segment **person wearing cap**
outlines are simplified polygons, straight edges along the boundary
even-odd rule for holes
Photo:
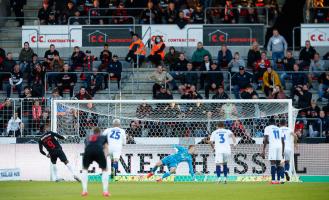
[[[268,67],[266,71],[263,75],[263,89],[266,96],[269,97],[270,94],[272,93],[275,86],[279,86],[282,87],[281,83],[280,78],[276,71],[273,70],[272,67]]]
[[[246,72],[244,66],[240,66],[239,69],[239,73],[234,74],[232,77],[232,79],[233,91],[236,99],[240,99],[240,91],[246,89],[246,86],[252,83],[253,77],[250,73]]]

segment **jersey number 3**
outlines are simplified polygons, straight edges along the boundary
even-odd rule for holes
[[[219,134],[220,138],[219,144],[220,143],[224,143],[225,141],[224,134]]]
[[[110,138],[117,140],[120,139],[120,132],[119,131],[115,131],[113,130],[110,136]]]

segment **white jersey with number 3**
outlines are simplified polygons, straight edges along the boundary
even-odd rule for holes
[[[287,127],[280,127],[280,129],[283,135],[285,143],[285,150],[292,150],[293,148],[293,137],[292,133],[293,133],[292,129]]]
[[[122,147],[125,143],[126,145],[126,134],[125,130],[118,127],[113,127],[115,128],[110,128],[106,129],[103,133],[104,136],[107,136],[109,149],[111,152],[111,150],[120,151],[122,150]]]
[[[215,142],[215,153],[217,154],[221,153],[225,153],[230,154],[231,152],[230,141],[230,137],[231,137],[233,133],[230,130],[226,129],[218,129],[211,133],[210,141]]]
[[[269,139],[269,149],[275,149],[282,148],[282,138],[284,137],[279,127],[278,127],[274,125],[270,125],[266,127],[264,131],[264,135],[267,135]]]

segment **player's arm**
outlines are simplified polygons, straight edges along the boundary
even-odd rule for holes
[[[266,147],[269,141],[269,137],[270,136],[266,135],[265,134],[263,142],[263,146],[262,157],[265,158],[265,153]]]
[[[234,147],[236,144],[236,139],[235,135],[231,132],[230,131],[230,136],[232,139]]]
[[[213,151],[215,151],[215,147],[214,143],[215,141],[215,137],[214,133],[212,133],[210,139],[208,143],[209,143]]]
[[[122,143],[124,145],[126,145],[127,141],[127,137],[125,129],[123,132],[123,136]]]
[[[177,144],[173,145],[173,147],[177,149],[178,152],[184,151],[185,149],[185,148],[179,145],[175,145]]]
[[[39,142],[39,150],[42,155],[47,156],[47,155],[43,150],[43,146],[41,140],[39,140],[38,144]]]
[[[190,174],[194,179],[195,175],[193,166],[192,161],[190,158],[188,161],[189,171]]]
[[[58,134],[59,133],[52,132],[51,134],[55,137],[62,140],[67,139],[63,136]]]
[[[282,146],[282,157],[284,157],[284,153],[285,147],[284,137],[281,138]]]

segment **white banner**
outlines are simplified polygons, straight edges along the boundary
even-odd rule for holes
[[[63,25],[43,25],[39,26],[22,26],[22,47],[25,41],[29,42],[31,47],[34,48],[38,47],[41,48],[49,48],[50,44],[54,44],[58,48],[65,48],[70,47],[71,42],[71,47],[78,46],[82,46],[82,26],[76,25],[69,26]],[[39,35],[36,33],[39,32]],[[71,39],[70,35],[71,33]]]
[[[197,42],[201,41],[202,43],[203,39],[203,25],[189,25],[191,24],[187,25],[182,29],[181,29],[176,25],[143,25],[142,28],[143,42],[146,43],[150,37],[148,36],[151,35],[153,41],[155,36],[160,35],[164,41],[167,47],[171,46],[178,47],[188,47],[186,46],[196,47],[197,43]]]
[[[329,45],[329,24],[302,24],[301,27],[301,46],[305,46],[305,41],[308,40],[310,41],[312,46],[324,46],[328,47]]]
[[[14,169],[0,169],[0,181],[5,181],[20,180],[20,169],[16,168]]]

